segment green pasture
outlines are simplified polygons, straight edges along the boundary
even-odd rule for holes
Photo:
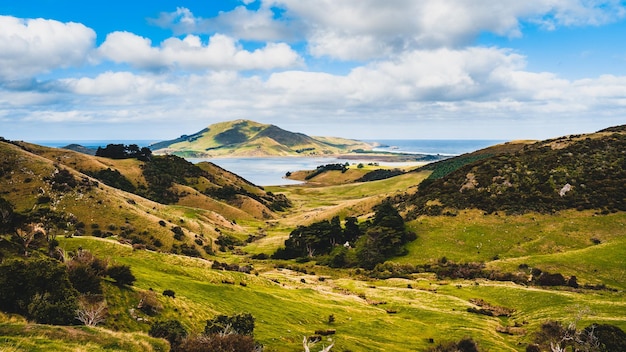
[[[107,299],[115,308],[105,326],[128,331],[147,331],[150,321],[157,319],[178,319],[193,333],[201,332],[207,320],[218,314],[249,312],[256,318],[255,338],[266,346],[266,351],[291,351],[300,349],[303,336],[313,335],[316,330],[334,329],[337,333],[330,336],[337,350],[368,351],[372,350],[397,351],[423,350],[435,343],[471,336],[486,350],[522,351],[542,322],[549,320],[571,321],[584,312],[579,322],[581,328],[592,322],[610,323],[626,329],[626,306],[623,292],[542,289],[511,284],[482,281],[438,281],[427,275],[418,275],[411,279],[368,280],[355,274],[354,270],[327,271],[308,263],[308,274],[273,267],[266,264],[255,268],[257,275],[211,269],[211,261],[145,251],[136,251],[112,241],[84,237],[60,240],[66,251],[81,247],[120,264],[130,265],[138,281],[132,289],[122,289],[107,284]],[[156,317],[144,316],[145,323],[129,319],[125,312],[137,305],[140,292],[152,289],[164,307]],[[515,310],[511,317],[497,318],[467,312],[467,308],[473,306],[470,300],[476,298]],[[513,335],[498,333],[496,329],[516,324],[521,326],[525,334]],[[165,289],[175,290],[176,298],[161,296]],[[332,314],[336,321],[329,325],[328,316]]]

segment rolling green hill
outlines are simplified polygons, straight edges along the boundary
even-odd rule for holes
[[[150,160],[102,158],[19,142],[0,141],[0,291],[0,306],[7,308],[5,293],[35,292],[0,315],[0,349],[12,351],[61,350],[164,351],[173,345],[147,334],[159,322],[175,320],[193,337],[202,338],[209,319],[249,312],[255,318],[254,339],[268,351],[301,351],[304,336],[315,341],[312,352],[334,343],[333,351],[441,351],[437,345],[472,340],[480,351],[526,351],[527,346],[538,343],[541,351],[549,349],[549,337],[537,340],[537,334],[548,321],[576,327],[576,334],[592,324],[626,330],[626,295],[626,213],[623,209],[624,129],[623,125],[595,133],[537,142],[511,142],[376,181],[354,182],[368,172],[367,167],[331,170],[315,176],[310,183],[261,189],[211,163],[191,164],[174,156],[156,156]],[[307,256],[289,260],[270,259],[295,230],[337,217],[343,227],[348,217],[356,219],[365,228],[376,223],[376,207],[390,198],[404,217],[406,229],[418,237],[371,270],[357,267],[330,268],[322,256]],[[36,324],[57,303],[50,292],[61,284],[66,271],[75,287],[85,287],[84,277],[98,276],[107,313],[97,327]],[[45,276],[44,269],[6,272],[17,263],[46,263],[56,270],[57,276]],[[127,266],[137,280],[123,286],[107,268]],[[234,143],[256,127],[242,123],[240,133],[220,131],[218,139]],[[297,145],[301,136],[278,138],[272,128],[259,139],[275,138]],[[349,257],[359,257],[358,246],[338,248]],[[23,281],[30,283],[18,289],[8,288]],[[15,311],[30,315],[30,322]],[[560,196],[566,182],[571,187]]]
[[[237,120],[227,122],[217,123],[191,135],[184,135],[176,139],[155,143],[149,147],[158,154],[173,154],[188,157],[221,157],[228,156],[232,157],[255,156],[318,156],[350,153],[357,149],[368,150],[373,146],[363,142],[339,138],[319,137],[311,137],[301,133],[290,132],[273,125],[262,124],[247,120]]]
[[[430,166],[438,176],[420,185],[420,191],[400,201],[403,207],[409,210],[409,218],[424,214],[440,215],[446,212],[452,214],[461,209],[480,209],[489,213],[500,211],[511,213],[539,212],[550,213],[565,209],[595,209],[603,213],[626,210],[626,154],[626,134],[623,128],[615,128],[591,134],[570,136],[518,146],[518,150],[489,154],[487,149],[481,154],[476,153],[455,158]],[[447,165],[450,169],[443,171]]]
[[[49,148],[21,142],[0,141],[0,153],[2,160],[0,167],[0,196],[10,204],[13,212],[23,217],[23,222],[41,222],[49,231],[62,236],[75,234],[102,237],[116,236],[121,240],[154,250],[170,251],[196,256],[205,256],[213,251],[213,240],[223,235],[233,235],[244,240],[246,232],[236,221],[275,218],[275,211],[291,205],[284,196],[271,194],[241,178],[208,162],[195,165],[175,156],[155,156],[149,162],[135,159],[113,159],[91,156],[63,149]]]

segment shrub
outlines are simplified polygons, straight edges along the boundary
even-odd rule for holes
[[[181,227],[179,226],[174,226],[176,227],[172,227],[171,230],[174,234],[174,238],[177,240],[182,240],[184,236],[184,233]]]
[[[166,320],[164,321],[156,321],[151,327],[149,331],[149,335],[153,337],[164,338],[169,341],[173,349],[180,345],[183,340],[187,335],[187,331],[181,323],[177,320]]]
[[[603,324],[598,325],[594,324],[584,329],[583,336],[589,336],[591,331],[596,338],[599,344],[599,349],[601,352],[620,351],[626,351],[626,333],[618,327],[613,325]]]
[[[433,348],[428,349],[427,351],[432,352],[478,352],[479,350],[477,345],[475,341],[471,338],[465,338],[457,342],[450,342],[439,345]]]
[[[254,340],[251,336],[235,334],[220,335],[220,333],[208,336],[198,336],[185,339],[178,347],[177,351],[194,352],[203,352],[207,351],[216,352],[230,352],[234,351],[241,352],[251,352],[258,351],[257,346]]]
[[[207,321],[205,328],[205,335],[218,334],[226,331],[229,326],[236,333],[242,335],[252,335],[254,328],[254,317],[249,313],[242,313],[231,316],[219,315],[212,319]]]
[[[84,293],[98,294],[102,293],[101,280],[96,271],[89,266],[84,264],[79,264],[75,265],[68,266],[68,273],[69,279],[76,290],[81,293],[86,294]]]
[[[158,300],[155,292],[151,291],[142,291],[140,294],[140,300],[137,306],[141,311],[148,315],[154,315],[163,309],[163,307]]]
[[[130,266],[126,265],[113,265],[107,269],[106,274],[113,279],[114,279],[117,285],[124,286],[129,286],[133,284],[136,280],[135,276],[131,272]]]

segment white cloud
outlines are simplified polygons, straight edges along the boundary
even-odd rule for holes
[[[0,16],[0,78],[15,79],[29,77],[58,68],[63,68],[81,65],[85,62],[94,45],[96,35],[94,31],[81,24],[69,22],[64,23],[53,20],[39,19],[21,19],[9,16]]]
[[[118,63],[127,63],[138,68],[151,69],[178,68],[196,70],[208,69],[219,70],[252,70],[261,69],[265,70],[297,66],[302,64],[302,58],[285,43],[268,43],[265,47],[251,51],[245,50],[231,37],[219,34],[212,35],[207,44],[203,44],[199,36],[189,35],[182,39],[173,37],[163,41],[159,47],[154,47],[149,39],[127,32],[115,32],[108,35],[105,41],[98,49],[100,56]]]
[[[354,133],[369,133],[372,138],[416,138],[416,131],[440,128],[440,137],[452,123],[457,137],[477,138],[476,132],[481,133],[480,138],[529,138],[530,133],[539,133],[536,126],[549,123],[553,131],[564,126],[589,129],[606,127],[617,122],[626,112],[626,77],[610,76],[574,81],[566,80],[549,73],[533,73],[525,70],[525,58],[509,51],[493,48],[471,48],[456,50],[443,48],[436,50],[419,50],[407,53],[395,59],[360,66],[344,76],[320,72],[294,71],[276,72],[266,77],[241,75],[234,71],[214,71],[181,76],[174,72],[152,73],[106,72],[93,78],[65,79],[49,85],[49,89],[38,92],[0,88],[0,107],[10,101],[25,104],[29,101],[38,103],[36,109],[21,109],[13,104],[12,111],[20,111],[12,119],[49,122],[102,123],[118,126],[142,125],[146,128],[136,132],[145,137],[157,135],[164,139],[194,131],[215,122],[239,118],[247,118],[278,125],[285,128],[292,125],[331,126],[332,131],[297,129],[305,133],[360,138],[367,138]],[[384,130],[384,123],[395,127]],[[396,135],[381,135],[385,131]],[[0,116],[7,116],[0,108]]]
[[[363,60],[369,58],[384,57],[391,52],[397,53],[407,50],[447,47],[458,47],[469,44],[477,35],[484,31],[504,36],[521,36],[521,22],[528,21],[540,24],[546,28],[553,28],[557,26],[596,25],[612,22],[625,16],[624,4],[617,0],[594,1],[586,0],[483,0],[479,1],[457,0],[397,0],[389,1],[367,0],[349,0],[339,1],[317,0],[306,1],[294,0],[266,0],[264,6],[279,6],[287,9],[286,16],[290,19],[297,19],[308,25],[308,38],[311,53],[316,56],[327,56],[345,60],[352,59]],[[377,50],[363,49],[364,42]]]
[[[138,102],[139,98],[144,101],[147,98],[157,98],[168,96],[176,95],[180,93],[179,87],[164,80],[162,76],[144,76],[135,74],[128,72],[111,72],[110,71],[101,74],[94,78],[65,79],[60,82],[75,94],[90,96],[101,96],[109,98],[113,98],[117,102],[127,101],[129,103]]]
[[[526,22],[533,23],[549,30],[561,26],[601,25],[626,17],[626,6],[619,0],[452,0],[392,0],[388,1],[370,0],[344,0],[340,1],[318,0],[263,0],[258,10],[251,10],[241,5],[230,11],[220,12],[215,18],[202,18],[194,16],[188,8],[178,8],[175,12],[162,14],[154,23],[173,30],[175,34],[198,33],[225,33],[238,39],[264,41],[306,41],[310,54],[317,57],[328,57],[344,60],[362,60],[386,58],[390,55],[418,49],[457,48],[469,45],[481,32],[491,32],[501,36],[518,37],[522,35],[521,26]],[[276,7],[285,11],[276,16]]]

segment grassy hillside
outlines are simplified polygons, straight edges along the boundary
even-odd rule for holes
[[[175,204],[165,205],[108,185],[85,174],[115,169],[137,190],[149,183],[145,163],[133,159],[113,160],[25,144],[0,143],[0,265],[10,258],[29,259],[47,255],[49,247],[70,257],[86,250],[112,265],[128,265],[137,280],[130,286],[120,286],[108,275],[101,280],[108,309],[106,320],[97,327],[39,325],[14,315],[0,314],[0,345],[12,351],[49,350],[165,350],[168,342],[146,335],[156,321],[175,319],[192,335],[202,333],[207,321],[220,314],[251,313],[255,320],[254,338],[269,351],[302,351],[302,338],[316,336],[321,338],[312,351],[334,342],[333,351],[426,351],[440,343],[471,337],[482,351],[524,351],[547,320],[574,324],[579,331],[593,323],[610,324],[626,331],[626,214],[621,197],[623,161],[623,128],[613,128],[594,134],[568,137],[535,143],[511,143],[486,149],[462,158],[376,181],[355,182],[374,170],[374,166],[320,172],[303,184],[260,189],[208,162],[191,167],[177,159],[162,159],[165,166],[157,168],[174,180],[169,190],[180,196]],[[371,223],[378,205],[386,199],[393,200],[417,239],[407,244],[405,255],[391,258],[371,270],[355,267],[331,268],[316,261],[321,257],[287,260],[269,259],[284,243],[294,229],[338,216],[341,221],[353,216],[360,224]],[[40,236],[29,244],[21,240],[15,225],[42,222],[48,233],[56,235],[57,248]],[[570,197],[566,204],[592,204],[588,209],[550,201],[562,189],[564,180],[573,187],[562,198]],[[179,254],[183,244],[199,249],[210,244],[213,253],[202,252],[203,259]],[[560,274],[568,282],[551,287],[536,282],[543,274]],[[139,308],[144,297],[152,297],[156,310],[148,313]],[[217,132],[222,140],[235,141],[242,136],[224,129]],[[133,238],[143,239],[153,247],[157,239],[162,246],[148,251]],[[289,198],[290,206],[272,210],[270,203]],[[294,172],[292,177],[305,179],[310,171]],[[461,190],[467,183],[472,185],[473,197]],[[91,236],[95,230],[111,233],[102,238]],[[483,204],[502,204],[502,208],[482,208]],[[518,198],[515,209],[505,200]],[[607,205],[593,203],[602,195]],[[162,294],[174,290],[175,298]],[[531,187],[531,198],[522,187]],[[552,204],[547,211],[539,205]],[[353,247],[346,254],[355,256]]]
[[[231,156],[229,157],[258,156],[315,156],[348,153],[357,149],[369,150],[372,146],[363,142],[335,137],[325,138],[310,137],[301,133],[290,132],[273,125],[268,125],[246,120],[237,120],[227,122],[217,123],[189,136],[183,136],[173,140],[160,142],[150,146],[157,153],[166,153],[184,156],[208,157]]]
[[[571,136],[529,144],[515,153],[505,153],[476,159],[441,177],[421,185],[420,191],[399,202],[409,211],[409,216],[414,217],[423,214],[455,213],[459,209],[480,209],[490,213],[501,211],[512,213],[536,212],[549,213],[565,209],[596,209],[603,213],[626,210],[626,166],[626,158],[623,152],[626,147],[626,132],[599,132],[594,134]]]
[[[132,267],[138,279],[133,290],[137,292],[150,289],[158,293],[171,288],[177,293],[174,299],[159,295],[159,300],[164,307],[158,318],[177,318],[191,331],[200,332],[206,320],[219,313],[230,314],[249,311],[256,319],[255,337],[270,351],[291,351],[300,349],[302,336],[314,335],[315,330],[335,329],[337,333],[331,336],[339,350],[363,351],[368,350],[402,351],[423,350],[432,345],[429,339],[439,342],[473,336],[485,350],[523,351],[517,344],[528,340],[528,335],[510,335],[499,333],[495,330],[518,323],[526,331],[535,330],[544,319],[573,320],[581,307],[589,307],[593,312],[578,323],[582,326],[596,321],[608,321],[626,328],[624,322],[614,319],[626,313],[622,293],[600,292],[590,294],[583,292],[537,289],[506,283],[462,281],[438,281],[421,274],[409,279],[364,280],[350,271],[330,271],[308,265],[301,266],[298,271],[276,268],[269,263],[261,262],[255,263],[255,274],[244,274],[210,269],[210,262],[171,255],[134,251],[129,247],[106,241],[95,241],[89,238],[63,239],[61,245],[69,250],[82,246],[99,255],[106,255]],[[494,305],[502,306],[516,310],[511,317],[499,318],[469,313],[466,308],[475,307],[471,299],[482,299]],[[123,310],[134,307],[139,299],[119,297]],[[122,328],[134,330],[146,330],[148,323],[129,322]],[[327,323],[330,313],[335,317],[334,323]],[[108,320],[105,326],[117,326]],[[112,293],[115,298],[121,293]]]
[[[132,159],[117,160],[90,156],[71,151],[37,146],[29,144],[0,142],[0,153],[2,157],[0,185],[2,190],[0,196],[11,204],[15,213],[36,222],[41,222],[57,236],[92,235],[100,237],[115,237],[153,250],[180,251],[197,256],[203,256],[213,251],[213,240],[224,234],[231,234],[244,239],[247,231],[233,221],[274,218],[274,210],[289,205],[285,197],[272,195],[242,179],[210,163],[195,166],[181,159],[170,162],[171,157],[158,157],[153,163],[160,161],[153,177],[159,180],[172,173],[170,186],[164,187],[162,183],[152,187],[146,177],[147,163]],[[173,196],[171,205],[155,202],[139,195],[162,200],[157,191]],[[125,191],[106,185],[123,178],[132,189]],[[114,178],[102,176],[102,170],[114,174]]]

